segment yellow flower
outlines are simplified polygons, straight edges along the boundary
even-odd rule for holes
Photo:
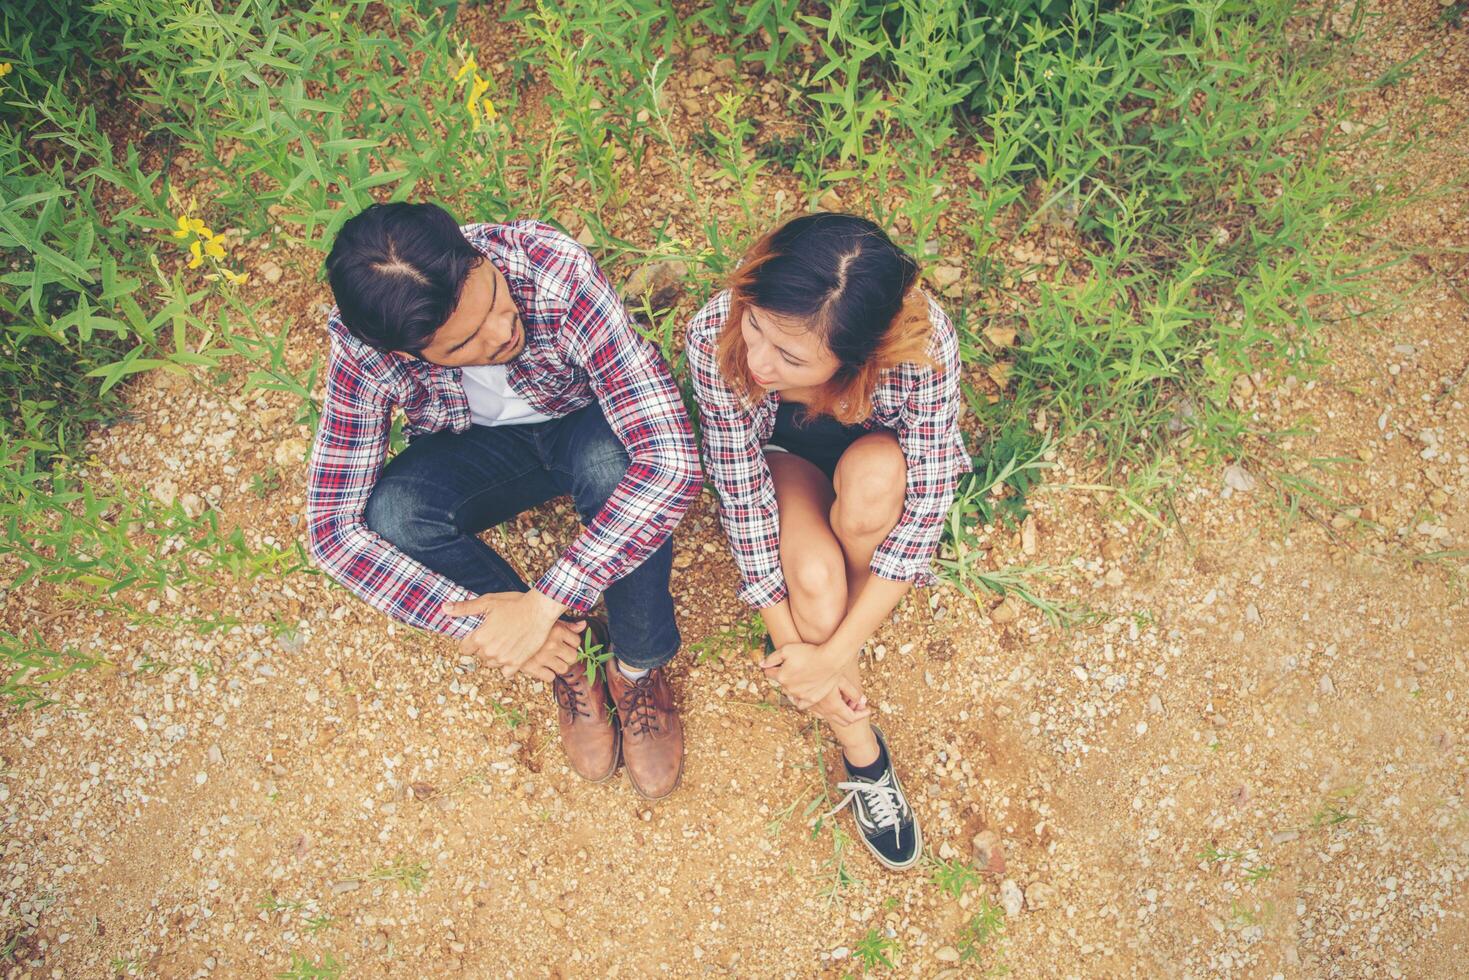
[[[228,269],[222,268],[220,269],[226,279],[231,283],[235,285],[242,285],[246,283],[248,279],[248,273],[235,273]]]
[[[190,254],[192,256],[187,265],[188,269],[194,269],[199,267],[203,262],[203,256],[201,253],[201,244],[197,239],[190,243]]]
[[[493,122],[500,116],[492,100],[488,98],[482,100],[481,107],[486,121]]]
[[[477,72],[478,65],[475,57],[472,53],[453,78],[456,83],[460,82],[467,73],[472,72]]]
[[[491,83],[476,72],[473,78],[466,104],[466,108],[471,118],[474,130],[478,130],[480,125],[480,117],[478,109],[478,104],[490,87]]]
[[[211,229],[203,225],[202,221],[192,221],[193,230],[205,240],[212,240],[215,236]]]
[[[13,64],[6,62],[0,62],[0,78],[2,78],[13,71]]]
[[[185,215],[180,215],[177,220],[177,227],[172,233],[172,237],[180,239],[186,238],[190,233],[189,220]]]
[[[218,240],[210,239],[204,246],[204,253],[212,258],[221,259],[225,257],[225,250]]]

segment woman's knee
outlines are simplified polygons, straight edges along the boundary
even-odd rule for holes
[[[839,555],[805,555],[784,555],[783,567],[794,611],[809,624],[834,629],[840,622],[846,608],[847,588],[845,567]]]
[[[854,457],[852,449],[840,462],[835,479],[836,499],[833,509],[833,528],[840,534],[865,537],[890,531],[901,517],[906,485],[907,467],[895,439],[876,442]]]

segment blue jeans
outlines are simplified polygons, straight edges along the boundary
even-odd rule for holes
[[[492,427],[473,425],[465,433],[439,432],[418,437],[385,467],[368,502],[365,521],[374,532],[420,563],[475,594],[529,590],[527,585],[508,563],[477,536],[482,531],[556,497],[569,494],[584,525],[592,520],[618,485],[629,466],[629,456],[595,402],[567,416],[543,422]],[[672,659],[681,644],[669,588],[672,557],[671,539],[625,576],[609,585],[604,594],[611,646],[619,661],[634,669],[658,667]]]

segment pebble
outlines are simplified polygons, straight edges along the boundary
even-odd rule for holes
[[[1011,879],[1006,879],[1000,885],[999,894],[1000,902],[1004,909],[1007,917],[1014,917],[1019,915],[1023,907],[1024,897],[1018,885]]]
[[[990,620],[995,624],[1002,625],[1007,624],[1016,620],[1018,616],[1017,604],[1012,597],[1008,596],[989,612]]]
[[[1025,892],[1025,906],[1032,910],[1043,909],[1054,905],[1056,900],[1056,893],[1054,887],[1044,882],[1038,881],[1030,884]]]
[[[1249,493],[1255,488],[1256,482],[1254,477],[1240,465],[1232,464],[1225,467],[1223,478],[1224,485],[1232,490],[1242,493]]]
[[[935,959],[941,962],[959,962],[960,953],[952,946],[942,946],[935,953]]]
[[[1104,577],[1105,584],[1111,587],[1116,588],[1121,586],[1125,580],[1125,576],[1120,568],[1113,567],[1108,571]]]
[[[997,833],[991,830],[982,830],[974,836],[971,843],[972,847],[973,863],[983,873],[1002,874],[1006,869],[1001,841]]]
[[[354,891],[360,888],[361,882],[356,879],[344,879],[335,882],[330,886],[332,894],[337,895],[343,894]]]
[[[822,210],[826,211],[837,212],[843,210],[843,202],[840,196],[834,188],[829,188],[817,198],[817,203]]]

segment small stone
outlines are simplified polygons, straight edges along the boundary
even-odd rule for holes
[[[1103,541],[1101,548],[1101,554],[1104,560],[1112,561],[1121,558],[1126,552],[1126,544],[1122,539],[1109,537]]]
[[[1139,721],[1136,725],[1135,730],[1137,735],[1141,736],[1146,734],[1148,730],[1148,726],[1146,721]]]
[[[1257,606],[1253,603],[1249,603],[1246,607],[1245,612],[1245,619],[1247,623],[1254,625],[1258,625],[1262,624],[1263,620]]]
[[[843,202],[840,196],[834,188],[829,188],[818,197],[817,202],[818,206],[824,211],[833,212],[840,212],[843,207]]]
[[[958,853],[948,841],[943,841],[939,847],[939,855],[942,860],[949,861],[956,859],[958,857]]]
[[[1104,581],[1107,586],[1115,588],[1120,587],[1126,579],[1122,569],[1114,567],[1109,570],[1104,577]]]
[[[1004,909],[1007,917],[1014,917],[1019,915],[1023,907],[1024,897],[1018,885],[1011,879],[1006,879],[1000,885],[999,894],[1000,902]]]
[[[1292,829],[1293,830],[1278,831],[1272,834],[1270,839],[1272,844],[1281,844],[1296,841],[1299,837],[1299,831]]]
[[[1249,493],[1255,488],[1256,482],[1254,477],[1240,465],[1232,464],[1225,467],[1223,481],[1226,487],[1241,493]]]
[[[633,271],[624,283],[621,291],[623,298],[631,304],[635,312],[646,305],[654,310],[667,309],[682,290],[683,282],[688,273],[687,265],[683,261],[671,260],[644,264]]]
[[[336,895],[343,894],[357,890],[361,886],[361,882],[356,879],[344,879],[334,882],[331,886],[331,892]]]
[[[566,923],[566,917],[561,911],[555,908],[547,908],[544,913],[544,917],[547,924],[554,929],[563,929]]]
[[[1023,553],[1027,555],[1035,555],[1037,551],[1037,530],[1034,515],[1028,515],[1022,525],[1021,530],[1021,543]]]
[[[1336,693],[1333,681],[1329,675],[1322,675],[1319,682],[1318,687],[1321,694],[1329,696]]]
[[[1008,596],[989,612],[990,620],[996,624],[1002,625],[1014,622],[1018,615],[1018,605],[1012,597]]]
[[[998,834],[991,830],[982,830],[972,838],[973,865],[982,873],[1003,874],[1006,868],[1001,842]]]
[[[1162,715],[1164,710],[1163,704],[1160,697],[1156,692],[1149,696],[1148,705],[1149,711],[1156,715]]]
[[[934,269],[933,278],[935,283],[941,290],[957,283],[963,275],[963,270],[959,267],[951,265],[939,265]]]
[[[596,241],[595,235],[589,225],[584,224],[575,237],[575,240],[584,247],[591,247]],[[644,114],[647,114],[645,109]]]
[[[831,951],[830,958],[835,961],[845,960],[850,954],[849,948],[844,946],[839,946]]]
[[[959,952],[952,946],[944,946],[935,951],[935,959],[941,962],[958,962],[960,957]]]
[[[283,271],[280,266],[275,263],[270,261],[265,261],[258,268],[259,273],[266,282],[270,284],[278,283],[283,278]]]
[[[1056,893],[1054,888],[1045,882],[1036,881],[1030,884],[1025,891],[1025,906],[1032,910],[1040,910],[1054,905],[1056,901]]]

